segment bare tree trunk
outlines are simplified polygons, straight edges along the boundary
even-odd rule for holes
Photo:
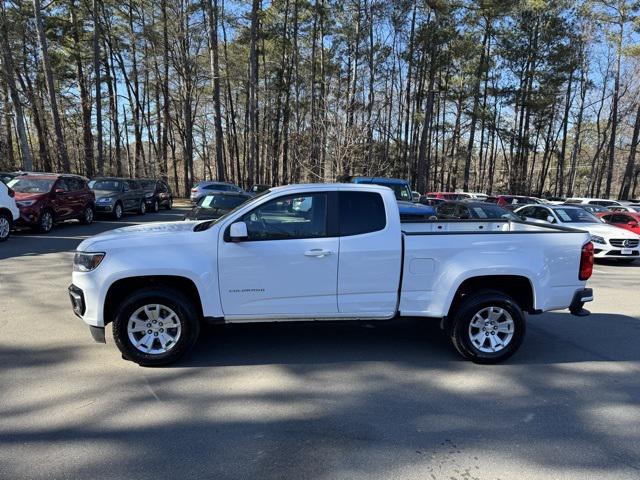
[[[224,150],[221,108],[220,85],[219,57],[218,42],[218,0],[207,0],[207,9],[209,25],[210,64],[212,79],[214,110],[215,142],[215,153],[217,178],[220,182],[225,180],[225,168],[223,155]]]
[[[6,15],[3,4],[0,11],[2,15],[1,20],[1,34],[0,43],[2,50],[3,67],[2,72],[11,97],[11,101],[16,120],[16,126],[22,157],[22,169],[28,171],[33,169],[33,159],[27,137],[22,106],[15,81],[15,69],[9,41]],[[11,123],[7,115],[7,120],[8,142],[11,138],[10,127]],[[11,159],[13,156],[12,141],[10,145]],[[12,166],[14,161],[11,161]]]
[[[70,171],[70,163],[59,114],[55,84],[52,70],[49,58],[48,49],[41,12],[41,4],[40,0],[33,0],[35,21],[41,51],[43,68],[47,87],[56,140],[56,145],[63,169],[66,173]]]
[[[102,119],[102,103],[101,80],[100,47],[101,26],[99,12],[102,9],[101,0],[93,0],[93,20],[94,24],[93,43],[93,58],[95,82],[96,123],[96,140],[97,162],[97,172],[100,177],[104,174],[103,134]]]
[[[246,184],[249,188],[253,183],[258,174],[255,170],[260,161],[259,156],[258,134],[259,130],[258,113],[258,99],[259,67],[257,47],[259,36],[259,13],[261,9],[261,0],[253,0],[251,14],[250,50],[249,67],[249,123],[250,121],[249,136],[250,146],[247,165],[247,173]]]

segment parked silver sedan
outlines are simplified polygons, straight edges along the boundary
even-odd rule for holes
[[[207,181],[202,181],[193,186],[191,190],[190,197],[191,202],[195,204],[203,197],[210,193],[231,192],[235,192],[244,193],[243,189],[229,182]]]

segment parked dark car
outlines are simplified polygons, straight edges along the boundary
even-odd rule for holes
[[[109,214],[118,221],[122,216],[125,211],[136,212],[142,215],[146,213],[146,204],[143,190],[138,180],[113,177],[96,178],[90,182],[90,187],[95,194],[96,200],[96,213],[101,214]]]
[[[269,185],[263,184],[254,184],[249,190],[248,194],[249,193],[253,195],[256,195],[264,192],[271,188]]]
[[[173,202],[173,196],[170,188],[167,183],[161,180],[145,179],[138,179],[144,191],[144,194],[147,210],[153,212],[158,212],[160,208],[165,208],[169,210],[172,208]]]
[[[229,212],[253,197],[253,196],[246,193],[231,192],[225,193],[217,193],[209,194],[199,200],[197,205],[193,207],[191,211],[185,216],[184,220],[209,220],[216,219]]]
[[[245,193],[243,189],[229,182],[209,181],[201,181],[194,185],[191,190],[190,197],[191,202],[195,205],[203,197],[210,193],[231,192]]]
[[[0,172],[0,181],[6,184],[11,180],[17,176],[15,173],[7,172]]]
[[[438,219],[472,219],[485,220],[499,219],[522,220],[516,214],[502,207],[484,202],[460,201],[451,201],[440,205],[436,209]]]
[[[47,234],[53,227],[55,223],[71,219],[77,219],[84,224],[89,224],[94,220],[95,196],[88,186],[86,178],[77,175],[55,174],[24,174],[15,177],[8,182],[8,186],[15,191],[15,199],[20,212],[20,217],[16,222],[16,226],[23,226],[32,228]]]

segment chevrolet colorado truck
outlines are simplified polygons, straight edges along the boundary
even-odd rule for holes
[[[592,290],[584,286],[593,269],[593,247],[587,232],[550,225],[542,225],[510,220],[423,220],[402,223],[393,190],[379,185],[335,184],[309,184],[277,187],[257,196],[216,220],[193,222],[153,223],[116,229],[85,240],[77,247],[69,292],[74,312],[88,324],[94,340],[105,343],[105,325],[113,323],[113,339],[125,358],[147,367],[173,363],[195,344],[202,322],[218,323],[338,320],[385,320],[400,316],[438,319],[459,354],[476,363],[496,363],[509,357],[521,346],[525,333],[525,315],[569,308],[574,315],[588,314],[583,304],[592,300]]]

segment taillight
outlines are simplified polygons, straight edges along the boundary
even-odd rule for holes
[[[8,188],[8,193],[9,197],[14,198],[15,196],[15,191],[10,188]]]
[[[198,191],[198,189],[197,188],[193,188],[192,187],[191,192],[195,192],[194,193]]]
[[[588,242],[582,247],[580,263],[579,274],[579,280],[584,281],[589,279],[592,275],[593,268],[594,262],[594,248],[592,243]]]

